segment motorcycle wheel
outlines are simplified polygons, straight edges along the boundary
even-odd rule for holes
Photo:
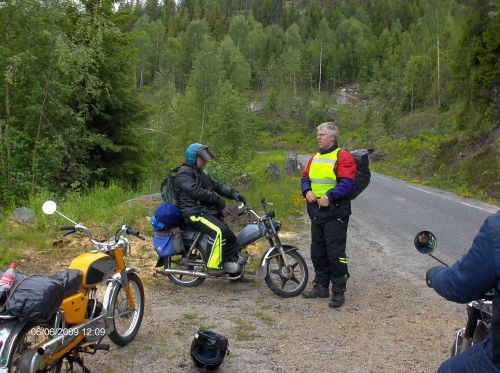
[[[49,330],[52,327],[47,323],[40,322],[42,323],[28,323],[19,335],[14,343],[14,347],[10,359],[11,363],[8,368],[8,373],[21,373],[29,371],[32,359],[36,352],[35,350],[38,346],[47,341],[49,337],[47,337],[45,331]],[[61,360],[39,372],[44,372],[57,373],[61,372],[62,361]]]
[[[195,266],[184,263],[191,262],[204,263],[204,256],[202,252],[197,246],[190,251],[188,255],[176,255],[166,258],[164,263],[165,268],[187,270],[192,271],[200,267],[199,266]],[[201,284],[205,279],[205,277],[201,277],[189,275],[181,274],[167,274],[167,276],[171,282],[177,285],[185,287],[195,287]]]
[[[285,298],[297,296],[302,293],[308,282],[308,269],[304,259],[297,250],[287,250],[285,254],[290,265],[288,269],[285,267],[283,259],[281,255],[274,256],[267,259],[267,271],[265,281],[267,285],[273,293]]]
[[[138,275],[134,273],[130,273],[128,276],[129,285],[134,297],[135,306],[135,310],[130,309],[126,291],[120,284],[118,289],[110,300],[112,307],[112,322],[115,329],[109,335],[110,340],[115,344],[121,346],[125,346],[133,340],[140,328],[144,312],[144,291],[142,283]]]

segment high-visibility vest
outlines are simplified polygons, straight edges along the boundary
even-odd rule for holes
[[[309,169],[309,178],[311,182],[312,191],[317,198],[321,198],[325,196],[327,191],[335,187],[337,183],[336,176],[334,170],[335,165],[338,159],[338,156],[341,148],[338,148],[333,151],[325,154],[320,154],[319,152],[314,156]]]

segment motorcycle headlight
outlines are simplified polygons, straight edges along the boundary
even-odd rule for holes
[[[279,232],[281,228],[281,222],[277,220],[273,222],[274,228],[276,232]]]

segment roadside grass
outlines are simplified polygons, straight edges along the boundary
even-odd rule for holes
[[[264,310],[268,310],[272,308],[273,307],[271,304],[267,303],[265,298],[263,297],[259,297],[255,298],[254,302],[260,309]]]
[[[123,202],[140,195],[142,191],[135,191],[121,187],[117,184],[112,184],[106,187],[98,186],[91,189],[88,194],[73,193],[68,195],[63,199],[55,198],[47,193],[40,194],[29,199],[26,206],[34,212],[35,218],[32,226],[21,226],[6,218],[0,221],[0,268],[7,266],[11,261],[21,261],[45,252],[54,259],[60,260],[79,253],[69,249],[65,245],[79,236],[69,236],[68,240],[63,240],[59,227],[72,224],[57,214],[49,216],[43,214],[41,208],[44,201],[51,199],[56,199],[58,210],[75,222],[81,222],[93,232],[97,238],[103,239],[112,235],[123,223],[143,231],[148,227],[146,216],[151,207],[140,203],[124,205]],[[34,262],[32,269],[27,262],[28,268],[20,269],[24,271],[39,270]],[[13,211],[7,211],[5,216],[10,216]],[[81,237],[82,241],[87,244],[86,238]]]
[[[304,208],[304,200],[300,188],[300,176],[288,176],[284,175],[284,169],[287,154],[283,151],[272,151],[256,155],[247,166],[247,172],[253,172],[249,186],[240,187],[240,191],[247,197],[247,203],[254,208],[260,216],[263,212],[263,208],[260,201],[264,198],[268,202],[273,204],[265,206],[269,210],[273,210],[276,214],[276,218],[282,222],[284,230],[292,230],[298,219],[303,214]],[[266,165],[271,162],[276,164],[281,173],[281,177],[275,181],[271,175],[266,174]]]
[[[452,134],[443,134],[436,130],[428,130],[410,138],[393,138],[389,136],[383,136],[375,144],[376,151],[375,160],[370,166],[372,170],[378,172],[405,180],[449,191],[467,198],[472,198],[498,205],[500,200],[497,196],[500,184],[499,173],[494,171],[494,166],[498,161],[499,153],[493,147],[486,151],[478,151],[474,154],[463,152],[463,159],[451,156],[448,148],[457,146]]]
[[[253,316],[260,320],[265,324],[268,326],[272,326],[274,323],[274,319],[267,313],[261,311],[257,311],[252,313]]]
[[[57,214],[47,216],[42,213],[41,206],[47,200],[55,200],[61,213],[76,222],[80,222],[90,229],[98,239],[108,238],[123,224],[139,229],[148,241],[138,245],[147,245],[153,233],[147,217],[151,215],[158,202],[148,203],[143,202],[124,204],[124,202],[147,193],[148,188],[144,186],[138,190],[127,189],[117,184],[107,186],[97,185],[86,193],[72,193],[62,198],[55,197],[46,193],[42,193],[29,199],[26,206],[35,212],[35,219],[32,226],[22,226],[12,222],[8,217],[0,220],[0,268],[5,268],[10,262],[17,261],[23,262],[20,270],[30,273],[34,271],[41,272],[45,270],[40,256],[61,262],[67,262],[72,258],[82,253],[84,247],[89,248],[88,241],[83,235],[74,234],[64,239],[58,227],[72,224]],[[291,230],[303,211],[303,199],[300,192],[300,177],[283,177],[276,181],[265,174],[267,162],[276,162],[283,173],[286,155],[282,150],[263,154],[257,154],[247,166],[247,171],[253,173],[250,185],[238,188],[247,197],[249,205],[255,208],[258,214],[262,214],[263,210],[260,201],[263,196],[274,205],[266,207],[275,211],[277,218],[282,222],[284,230]],[[154,251],[145,249],[140,251],[144,261],[155,261]],[[13,211],[6,211],[5,216],[10,216]],[[258,266],[258,257],[255,262]]]
[[[234,323],[233,331],[232,329],[232,334],[236,340],[241,341],[247,341],[255,339],[257,337],[255,334],[257,327],[254,323],[238,318],[230,320]]]

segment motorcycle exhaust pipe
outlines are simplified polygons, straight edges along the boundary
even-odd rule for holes
[[[104,316],[101,316],[88,322],[71,328],[65,329],[65,333],[56,337],[51,339],[42,345],[38,347],[36,352],[31,361],[30,369],[30,373],[34,373],[38,371],[40,366],[44,360],[46,356],[50,356],[61,351],[69,345],[74,342],[77,337],[82,334],[85,329],[94,327],[97,322]]]
[[[186,275],[200,277],[208,277],[207,273],[203,272],[186,270],[177,269],[165,268],[164,271],[160,271],[156,272],[164,275],[169,274]]]

